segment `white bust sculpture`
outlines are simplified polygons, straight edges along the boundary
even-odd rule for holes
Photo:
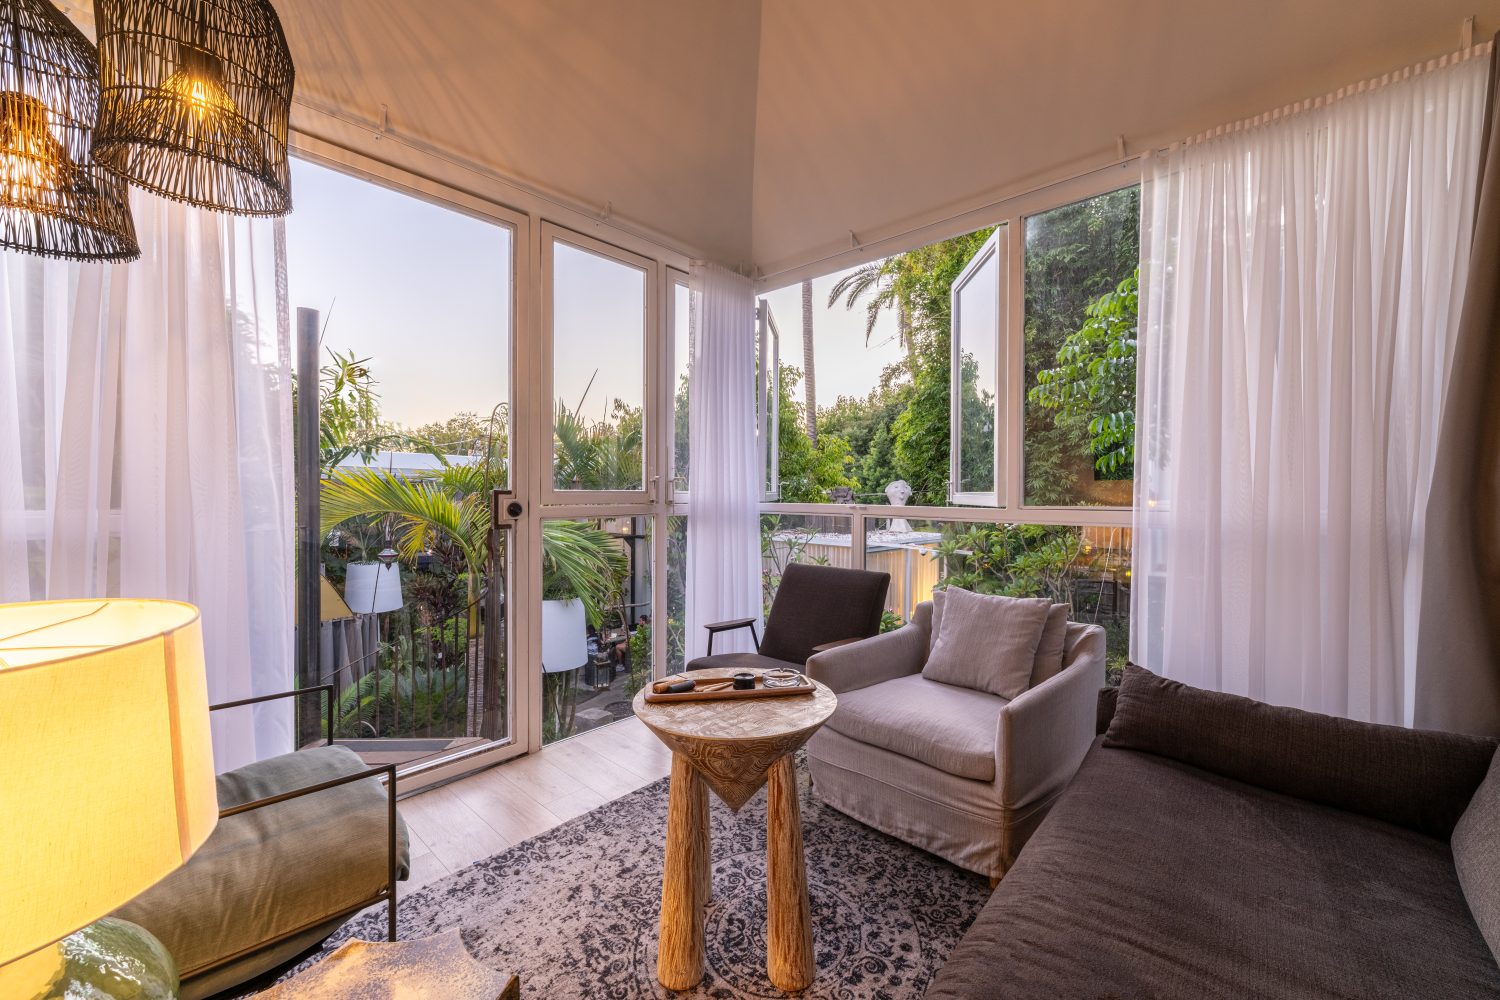
[[[908,483],[903,480],[898,480],[891,483],[884,489],[889,504],[894,507],[900,507],[905,506],[911,497],[912,491]],[[888,530],[895,532],[909,532],[913,529],[905,518],[892,518],[888,524]]]

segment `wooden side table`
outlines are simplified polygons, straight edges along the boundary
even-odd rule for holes
[[[814,695],[766,699],[647,704],[644,688],[634,700],[634,713],[673,751],[658,958],[658,981],[669,990],[686,990],[700,982],[704,973],[704,906],[711,897],[707,789],[711,789],[735,812],[764,784],[768,785],[768,945],[767,968],[771,983],[790,993],[809,987],[815,975],[801,823],[791,754],[805,743],[833,712],[838,700],[830,689],[817,682]],[[717,675],[723,671],[689,671],[684,676]]]

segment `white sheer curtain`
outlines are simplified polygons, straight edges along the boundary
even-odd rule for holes
[[[693,457],[686,574],[686,651],[688,660],[706,653],[705,623],[760,615],[762,610],[759,523],[760,482],[756,442],[755,363],[755,306],[751,281],[716,265],[693,265],[690,276],[696,324],[692,332],[693,354],[689,392],[689,450]],[[754,649],[750,636],[743,629],[715,639],[715,653]]]
[[[69,264],[17,254],[0,255],[0,452],[8,458],[0,464],[0,601],[115,595],[186,600],[201,608],[212,701],[224,701],[291,688],[293,635],[290,336],[284,306],[284,265],[276,223],[232,218],[133,191],[132,206],[144,255],[133,264]],[[292,748],[291,716],[284,704],[215,714],[215,755],[219,771]]]
[[[1132,660],[1191,684],[1358,719],[1411,725],[1415,700],[1415,651],[1423,569],[1422,534],[1441,416],[1467,274],[1489,65],[1471,51],[1193,140],[1153,159],[1144,188]]]

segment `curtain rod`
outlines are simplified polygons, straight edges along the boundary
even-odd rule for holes
[[[1344,87],[1319,97],[1287,105],[1277,110],[1216,127],[1179,142],[1184,143],[1200,142],[1226,132],[1250,127],[1249,123],[1267,122],[1294,112],[1328,104],[1343,98],[1476,57],[1491,54],[1494,42],[1487,41]],[[1170,152],[1175,143],[1128,155],[1123,155],[1124,135],[1117,138],[1121,155],[1107,162],[1081,169],[975,207],[867,242],[856,241],[851,230],[852,250],[875,250],[929,230],[942,228],[968,216],[997,210],[1009,202],[1034,195],[1092,174],[1138,162],[1148,155]],[[780,276],[844,258],[851,250],[840,250],[771,272],[759,274],[758,281],[767,282]],[[891,252],[909,248],[903,246]]]

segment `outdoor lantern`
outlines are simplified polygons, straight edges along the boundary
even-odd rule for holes
[[[72,942],[57,943],[72,934],[94,942],[88,964],[93,974],[117,962],[141,972],[141,961],[154,962],[175,990],[177,975],[159,942],[143,929],[116,919],[88,927],[182,865],[208,839],[218,820],[205,662],[197,608],[167,601],[98,599],[0,605],[0,804],[0,835],[6,848],[5,905],[0,906],[0,997],[101,995],[85,982],[77,993],[70,984]]]
[[[351,611],[363,615],[389,612],[400,609],[404,602],[401,590],[400,566],[393,561],[388,563],[383,559],[376,562],[356,562],[347,564],[344,599]]]
[[[281,216],[291,208],[287,139],[294,69],[277,13],[266,0],[95,0],[102,101],[93,154],[103,167],[150,191],[208,209],[249,216]]]
[[[3,62],[0,66],[0,247],[59,258],[78,260],[133,260],[140,256],[124,182],[97,167],[91,156],[92,133],[100,101],[96,51],[86,38],[49,0],[3,0],[0,27]]]

